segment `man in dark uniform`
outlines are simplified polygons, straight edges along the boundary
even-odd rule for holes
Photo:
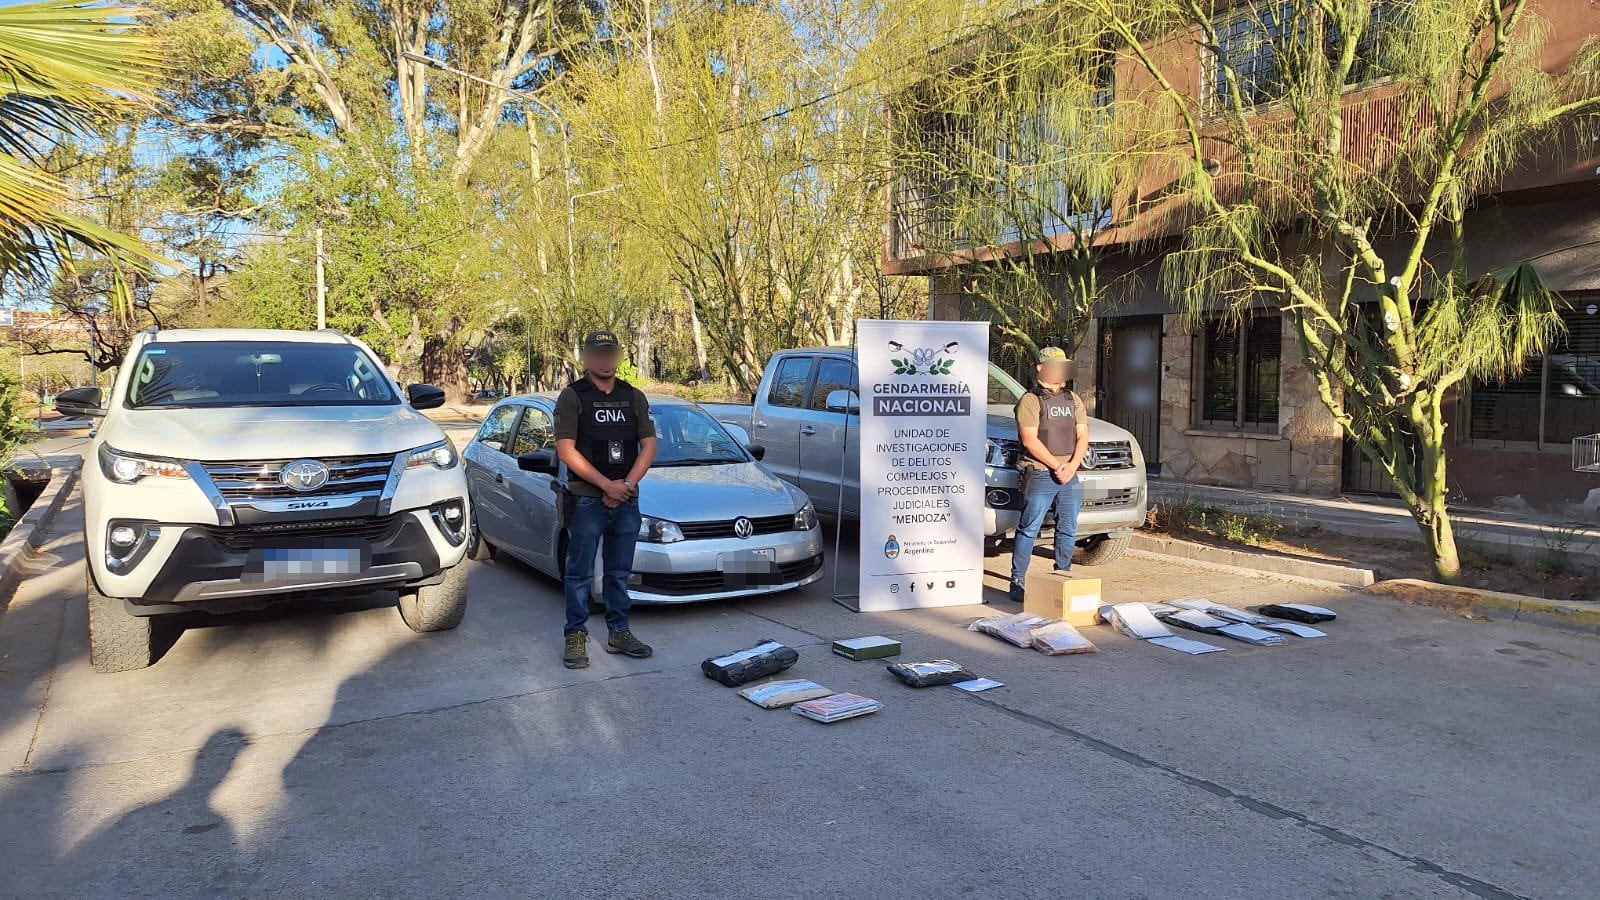
[[[566,524],[567,542],[564,576],[566,615],[563,663],[569,668],[588,667],[586,626],[596,553],[601,553],[603,596],[609,633],[604,650],[640,659],[652,655],[652,649],[632,634],[628,618],[631,602],[628,587],[641,520],[637,488],[654,461],[657,441],[645,394],[615,376],[622,354],[615,334],[598,330],[585,337],[581,359],[586,375],[570,385],[558,396],[554,425],[557,453],[569,472]]]
[[[1045,346],[1038,355],[1037,386],[1017,402],[1015,413],[1022,450],[1025,483],[1023,508],[1014,547],[1010,594],[1013,601],[1021,602],[1033,550],[1048,513],[1054,508],[1056,516],[1055,571],[1070,571],[1075,548],[1077,525],[1083,499],[1083,486],[1076,474],[1089,449],[1089,424],[1082,400],[1065,386],[1073,374],[1073,364],[1061,348]]]

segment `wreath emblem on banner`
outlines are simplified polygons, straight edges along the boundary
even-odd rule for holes
[[[908,348],[898,342],[890,341],[887,346],[891,352],[900,355],[890,359],[895,375],[911,376],[921,374],[947,376],[951,374],[954,362],[953,356],[959,345],[959,342],[951,342],[940,348]]]

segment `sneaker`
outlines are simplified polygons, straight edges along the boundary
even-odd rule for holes
[[[630,631],[611,632],[605,645],[606,652],[623,654],[633,658],[646,658],[652,655],[653,649],[641,641]]]
[[[589,660],[586,650],[587,634],[580,632],[570,632],[565,635],[565,646],[563,658],[563,663],[566,668],[573,669],[588,668]]]
[[[1020,604],[1024,603],[1025,595],[1024,587],[1016,584],[1012,584],[1009,590],[1009,598],[1011,602]]]

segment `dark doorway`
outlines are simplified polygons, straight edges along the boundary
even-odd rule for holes
[[[1345,438],[1342,449],[1341,484],[1343,492],[1391,497],[1399,497],[1393,482],[1382,468],[1370,460],[1353,441]],[[1407,453],[1414,477],[1419,478],[1421,462],[1419,449],[1416,439],[1407,436]]]
[[[1100,320],[1097,367],[1100,376],[1097,391],[1097,409],[1099,417],[1131,432],[1139,442],[1151,473],[1160,474],[1159,451],[1162,365],[1161,358],[1162,316],[1140,316]]]

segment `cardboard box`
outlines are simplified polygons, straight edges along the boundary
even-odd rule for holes
[[[1096,624],[1098,611],[1102,603],[1102,585],[1100,579],[1071,576],[1047,570],[1040,572],[1030,572],[1026,580],[1024,598],[1024,611],[1046,618],[1062,619],[1075,627],[1081,627]]]

